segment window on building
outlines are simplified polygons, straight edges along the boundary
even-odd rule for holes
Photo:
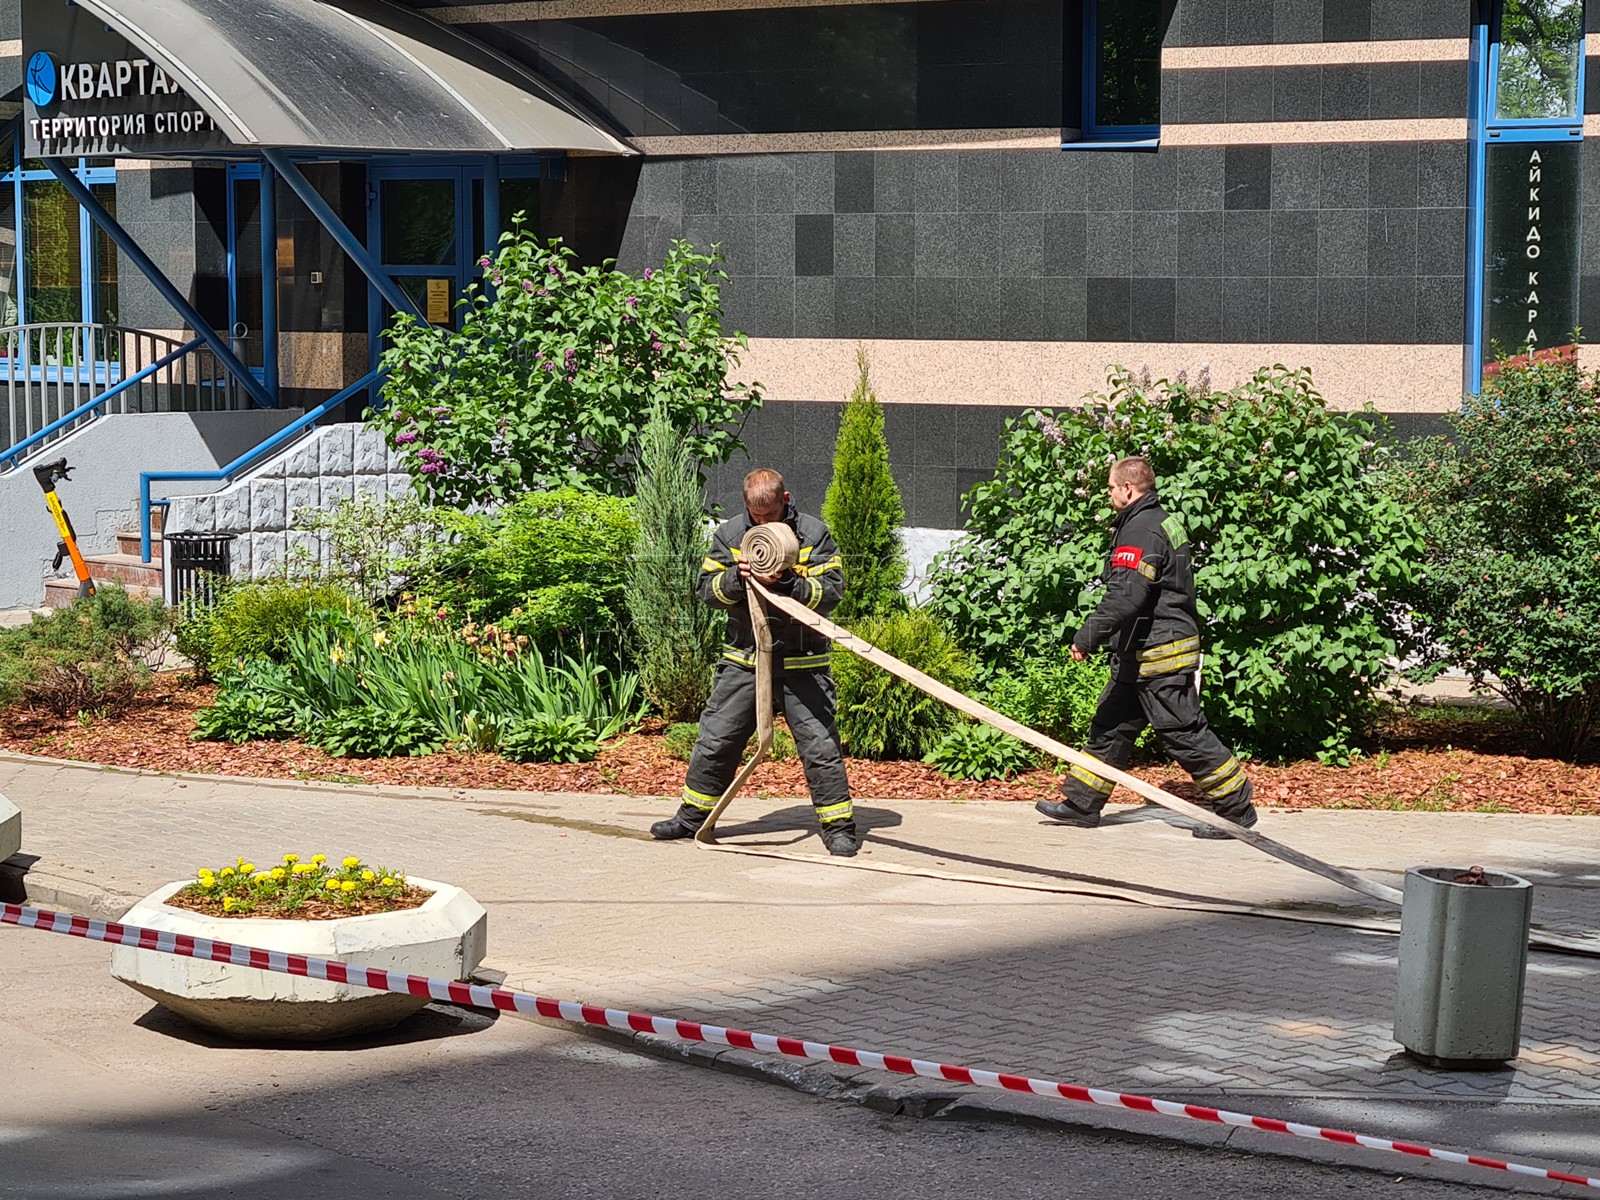
[[[1163,0],[1083,0],[1083,136],[1086,141],[1144,140],[1157,136],[1160,121],[1160,59],[1165,21]]]
[[[116,323],[118,257],[113,243],[75,202],[42,162],[22,160],[15,138],[0,153],[11,169],[0,175],[0,327],[45,323]],[[75,172],[108,211],[115,215],[115,168],[80,160]]]
[[[1581,119],[1579,86],[1584,56],[1584,0],[1505,0],[1500,11],[1496,41],[1497,57],[1494,81],[1495,99],[1493,119],[1497,121],[1568,121]]]

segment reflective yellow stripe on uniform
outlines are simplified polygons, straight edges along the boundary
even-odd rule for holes
[[[1220,767],[1195,781],[1207,797],[1218,798],[1237,792],[1247,781],[1247,777],[1241,765],[1236,758],[1231,757]]]
[[[714,808],[720,797],[708,795],[694,791],[686,786],[683,790],[682,797],[682,803],[701,811],[708,811]]]
[[[801,670],[827,668],[831,665],[831,655],[826,653],[816,655],[787,657],[783,661],[784,668],[788,670]]]
[[[1149,662],[1184,653],[1199,651],[1200,641],[1198,635],[1155,646],[1147,647],[1136,653],[1139,662]]]
[[[819,822],[825,825],[853,818],[853,807],[851,799],[838,803],[824,806],[820,806],[815,809]]]
[[[1110,795],[1114,790],[1116,785],[1113,781],[1105,779],[1075,764],[1068,764],[1069,773],[1080,782],[1103,795]]]
[[[1180,655],[1172,658],[1150,663],[1140,663],[1140,677],[1144,678],[1198,668],[1200,664],[1200,655],[1195,652],[1185,655]]]
[[[823,586],[819,578],[811,577],[806,580],[809,588],[809,592],[805,602],[808,608],[816,610],[820,604],[823,594]]]
[[[727,596],[723,588],[723,576],[719,574],[712,578],[711,586],[714,597],[721,603],[730,607],[736,602]]]
[[[727,565],[720,562],[710,556],[706,556],[703,560],[701,570],[711,572],[722,572],[728,570]]]
[[[731,645],[725,644],[722,657],[744,666],[754,667],[756,661],[754,651],[745,651]]]

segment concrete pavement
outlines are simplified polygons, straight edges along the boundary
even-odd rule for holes
[[[111,916],[160,884],[243,854],[267,862],[286,852],[348,854],[468,888],[491,912],[488,965],[514,985],[556,996],[1145,1093],[1523,1157],[1600,1166],[1600,1139],[1592,1130],[1600,1095],[1600,960],[1537,953],[1530,959],[1522,1057],[1502,1072],[1438,1072],[1408,1062],[1390,1038],[1397,943],[1392,936],[1154,905],[1228,900],[1338,917],[1384,915],[1370,902],[1235,843],[1199,842],[1149,809],[1125,808],[1096,832],[1047,825],[1024,805],[860,801],[869,845],[861,860],[1090,888],[1109,882],[1147,897],[1145,904],[883,874],[831,865],[724,855],[650,842],[644,830],[671,802],[633,797],[395,789],[155,775],[8,757],[0,759],[0,789],[23,809],[29,893],[36,903]],[[1600,930],[1600,824],[1587,818],[1323,811],[1267,814],[1263,831],[1336,864],[1397,885],[1406,866],[1480,863],[1536,880],[1536,921],[1560,931]],[[726,1070],[761,1071],[807,1089],[912,1112],[1021,1113],[1195,1138],[1268,1138],[1019,1098],[847,1071],[763,1063],[726,1051],[691,1055]],[[728,839],[820,855],[806,806],[747,798],[731,809]]]

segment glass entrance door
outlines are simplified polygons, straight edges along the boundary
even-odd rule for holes
[[[261,183],[259,166],[230,166],[228,179],[229,329],[231,348],[260,380],[265,377],[264,298],[264,280],[261,221]]]

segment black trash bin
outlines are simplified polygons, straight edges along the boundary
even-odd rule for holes
[[[199,597],[206,604],[214,603],[217,595],[219,581],[231,578],[231,547],[237,536],[232,533],[174,532],[163,534],[163,554],[166,561],[167,602],[175,608],[191,595]]]

